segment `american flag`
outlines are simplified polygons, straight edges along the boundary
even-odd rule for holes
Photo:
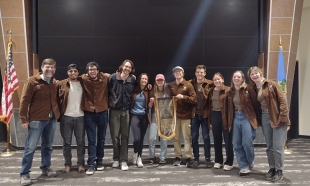
[[[9,123],[11,118],[13,114],[13,101],[12,96],[14,92],[19,86],[18,80],[17,78],[15,69],[12,58],[12,44],[11,40],[8,44],[8,54],[7,65],[5,69],[5,71],[3,83],[3,88],[1,101],[2,103],[0,110],[0,117],[1,121],[7,124]]]

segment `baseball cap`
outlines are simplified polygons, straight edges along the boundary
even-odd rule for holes
[[[182,70],[184,73],[184,69],[180,66],[177,66],[172,69],[173,72],[178,69],[178,70]]]
[[[70,64],[67,68],[67,70],[74,69],[75,69],[79,70],[77,65],[75,64]]]
[[[157,74],[155,80],[160,80],[158,79],[165,80],[165,78],[163,74]]]

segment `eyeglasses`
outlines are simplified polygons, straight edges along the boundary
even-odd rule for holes
[[[91,71],[89,72],[93,71],[97,71],[97,69],[88,69],[88,71]]]

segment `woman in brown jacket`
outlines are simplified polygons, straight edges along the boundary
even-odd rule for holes
[[[268,172],[265,176],[265,179],[275,182],[283,179],[283,175],[282,171],[284,167],[284,147],[287,135],[287,128],[290,124],[290,121],[288,117],[288,113],[289,113],[285,95],[282,91],[281,87],[275,82],[270,80],[265,79],[263,76],[262,70],[255,66],[248,69],[248,76],[250,80],[254,85],[254,88],[257,94],[257,99],[260,103],[261,113],[261,121],[262,127],[266,142],[267,147],[266,151],[269,165],[270,168]]]
[[[256,98],[256,94],[253,88],[245,83],[244,75],[242,71],[236,71],[233,75],[230,89],[227,94],[227,127],[230,132],[233,126],[233,147],[240,170],[239,173],[240,176],[248,175],[251,171],[254,166],[254,148],[253,141],[256,136],[256,128],[259,126],[257,117],[258,113],[256,109],[260,106]]]
[[[212,79],[215,86],[211,89],[207,99],[209,110],[209,116],[208,120],[210,125],[212,125],[212,129],[214,141],[215,161],[214,168],[218,169],[222,167],[223,165],[222,142],[224,137],[225,146],[226,154],[226,160],[224,164],[223,170],[229,171],[233,169],[233,165],[234,155],[232,143],[232,132],[228,130],[227,125],[223,125],[228,121],[226,121],[225,102],[227,92],[230,88],[224,85],[224,78],[220,72],[214,74],[213,79]]]
[[[134,149],[133,160],[133,164],[136,164],[139,168],[143,167],[143,165],[141,157],[142,153],[144,136],[145,136],[148,126],[149,123],[148,118],[148,106],[150,98],[149,95],[149,91],[147,87],[148,81],[148,76],[146,73],[142,73],[138,78],[137,82],[132,93],[131,102],[131,111],[130,124],[134,139],[133,143]]]

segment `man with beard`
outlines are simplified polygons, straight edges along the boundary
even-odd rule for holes
[[[136,83],[136,78],[132,75],[135,71],[133,63],[131,60],[126,59],[119,68],[117,72],[112,74],[109,79],[109,91],[110,123],[109,121],[111,135],[113,146],[113,159],[114,161],[112,165],[113,168],[117,168],[120,166],[123,171],[129,170],[127,165],[128,159],[128,141],[130,128],[129,123],[129,112],[131,99],[131,95],[133,88]],[[121,141],[119,140],[121,135]]]
[[[65,161],[65,167],[62,172],[65,173],[69,173],[72,165],[72,155],[71,150],[72,134],[74,133],[76,139],[77,149],[77,157],[78,173],[85,173],[84,163],[85,164],[84,158],[85,154],[85,134],[84,117],[84,113],[80,106],[83,92],[83,90],[80,82],[78,66],[75,64],[69,64],[67,73],[68,78],[58,82],[58,100],[60,115],[60,129],[61,135],[63,139],[63,153]]]
[[[52,147],[56,125],[56,121],[59,117],[59,112],[56,95],[57,93],[57,89],[55,80],[53,76],[56,70],[56,63],[52,58],[48,58],[42,61],[41,71],[43,72],[29,78],[25,83],[22,92],[19,114],[22,122],[22,126],[24,129],[28,129],[28,133],[24,149],[24,153],[22,159],[22,168],[20,172],[20,181],[21,185],[30,185],[31,181],[29,173],[32,166],[33,157],[40,138],[42,139],[41,148],[41,164],[40,169],[42,170],[42,174],[51,177],[57,176],[57,173],[50,168],[51,162]]]
[[[83,94],[82,99],[81,108],[84,112],[84,120],[88,141],[88,158],[87,163],[89,168],[86,172],[87,175],[91,175],[94,174],[95,170],[101,171],[105,169],[102,163],[102,160],[104,156],[104,150],[106,130],[108,122],[108,79],[107,75],[99,71],[99,65],[95,62],[89,62],[86,67],[86,74],[81,75],[81,82],[83,89]]]

